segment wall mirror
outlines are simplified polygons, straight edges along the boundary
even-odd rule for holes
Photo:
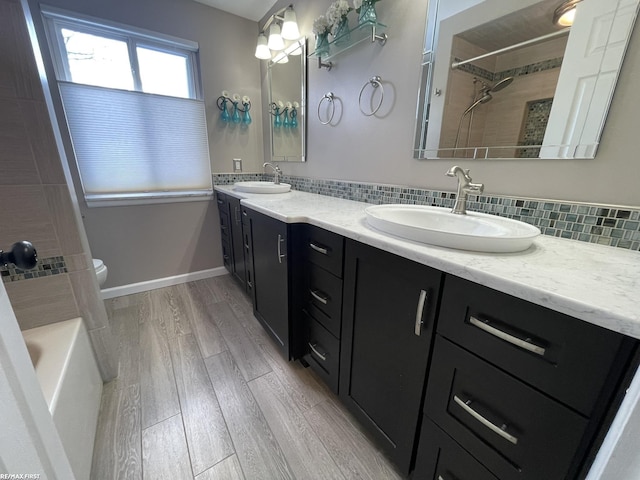
[[[273,161],[283,162],[304,162],[306,155],[306,82],[307,74],[306,51],[306,39],[302,38],[280,53],[269,62],[268,69],[269,103],[268,107],[270,127],[271,149],[271,156]]]
[[[449,1],[429,0],[413,157],[421,159],[456,158],[490,159],[547,158],[594,158],[613,94],[618,75],[638,11],[640,0],[515,0],[507,3],[502,0],[463,0]],[[575,4],[575,19],[571,27],[554,24],[554,16],[565,3]]]

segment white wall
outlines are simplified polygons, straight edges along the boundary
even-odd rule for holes
[[[453,191],[455,186],[444,173],[452,163],[447,160],[414,160],[412,153],[415,124],[416,104],[427,0],[380,1],[376,5],[380,21],[387,24],[389,39],[386,46],[363,44],[347,52],[337,59],[335,68],[330,71],[317,69],[313,61],[309,68],[309,114],[307,164],[282,164],[285,174],[313,177],[398,184]],[[637,107],[640,103],[640,90],[635,79],[640,78],[640,34],[637,27],[629,47],[596,159],[590,160],[527,160],[471,161],[459,162],[466,168],[470,168],[474,180],[484,183],[486,193],[636,206],[640,206],[640,191],[637,187],[640,170],[634,139],[637,135]],[[373,75],[382,75],[386,94],[385,102],[378,117],[363,117],[358,108],[358,94],[363,84]],[[318,100],[328,91],[333,91],[344,103],[344,112],[341,123],[335,127],[321,126],[315,115]],[[327,10],[331,0],[300,0],[294,3],[302,32],[310,34],[313,19]],[[288,2],[279,1],[277,5],[282,6]]]

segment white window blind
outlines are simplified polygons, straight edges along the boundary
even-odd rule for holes
[[[111,198],[137,198],[130,194],[151,193],[161,196],[204,194],[211,191],[211,179],[204,105],[202,101],[153,95],[135,92],[60,82],[60,89],[87,200],[97,200]]]
[[[130,30],[125,26],[110,24],[104,25],[98,20],[85,17],[74,18],[69,13],[51,9],[43,11],[48,27],[48,34],[66,118],[87,204],[91,206],[164,201],[183,201],[193,197],[213,195],[205,110],[198,77],[194,46],[186,40],[182,48],[178,40],[150,32]]]

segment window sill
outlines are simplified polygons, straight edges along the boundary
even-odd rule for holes
[[[183,192],[172,194],[148,194],[144,193],[138,194],[123,194],[91,195],[85,195],[85,200],[89,208],[130,206],[175,203],[211,201],[213,197],[213,191],[208,191],[204,192]]]

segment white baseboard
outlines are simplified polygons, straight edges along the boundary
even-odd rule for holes
[[[228,273],[225,267],[218,267],[216,268],[156,279],[137,283],[114,287],[101,290],[101,295],[103,300],[142,292],[202,279],[215,277],[224,275]]]

